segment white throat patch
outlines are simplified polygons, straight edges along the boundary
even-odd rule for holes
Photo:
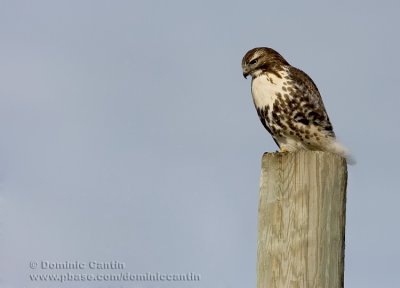
[[[282,88],[283,84],[286,81],[284,76],[288,76],[286,72],[279,72],[282,78],[278,78],[275,74],[269,73],[263,74],[257,77],[252,79],[252,85],[251,89],[254,103],[257,108],[263,108],[268,105],[271,106],[274,102],[277,96],[276,95],[277,92],[282,92]]]

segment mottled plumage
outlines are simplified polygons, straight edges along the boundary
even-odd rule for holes
[[[336,141],[335,134],[317,87],[310,77],[302,71],[292,66],[277,52],[270,48],[263,47],[252,49],[245,54],[242,61],[243,76],[252,75],[251,89],[254,103],[259,117],[263,125],[272,136],[281,151],[295,151],[301,149],[327,151],[349,158],[347,150]]]

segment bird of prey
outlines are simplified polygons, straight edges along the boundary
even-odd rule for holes
[[[243,77],[252,76],[251,89],[253,100],[259,117],[264,127],[271,135],[282,152],[289,152],[303,149],[308,150],[315,150],[332,152],[348,159],[349,163],[353,162],[346,148],[338,143],[320,94],[317,87],[311,78],[304,72],[292,66],[275,50],[265,47],[251,49],[244,55],[242,62]]]

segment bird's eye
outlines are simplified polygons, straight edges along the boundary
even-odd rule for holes
[[[257,63],[257,59],[254,59],[248,63],[251,65],[256,64]]]

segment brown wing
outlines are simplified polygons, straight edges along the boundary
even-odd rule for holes
[[[293,95],[296,100],[299,101],[299,108],[296,114],[292,115],[293,120],[301,123],[306,125],[313,124],[319,127],[326,132],[332,137],[335,137],[334,131],[325,108],[320,94],[317,87],[313,81],[306,73],[301,70],[294,67],[290,67],[289,72],[291,80],[292,80],[291,85],[294,88]]]
[[[267,123],[268,115],[269,106],[267,106],[263,109],[257,108],[256,107],[257,113],[261,122],[265,129],[269,132],[277,146],[280,148],[280,146],[276,139],[275,139],[274,135],[271,130]]]

